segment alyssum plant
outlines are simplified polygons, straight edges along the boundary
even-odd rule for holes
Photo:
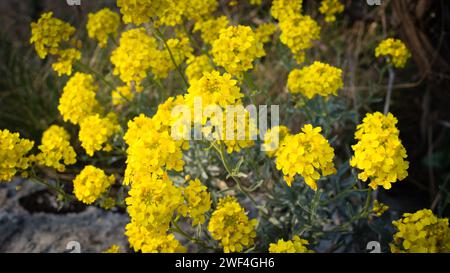
[[[377,187],[389,189],[408,175],[407,153],[400,140],[395,117],[389,111],[394,69],[404,67],[411,53],[399,39],[388,38],[379,44],[374,55],[383,58],[391,77],[384,112],[367,113],[361,120],[338,92],[344,88],[344,72],[338,67],[319,61],[309,53],[320,39],[322,28],[330,27],[345,7],[337,0],[322,0],[319,10],[326,23],[323,27],[303,10],[301,0],[273,0],[269,13],[256,24],[235,22],[220,13],[218,0],[117,0],[118,13],[107,8],[88,15],[86,27],[88,37],[97,44],[94,52],[87,50],[93,41],[83,41],[74,27],[47,12],[31,25],[31,42],[40,58],[51,58],[53,70],[67,83],[61,91],[58,109],[63,121],[51,125],[43,134],[40,143],[35,143],[5,129],[0,132],[0,180],[9,181],[19,173],[56,191],[63,201],[79,200],[87,204],[95,204],[107,209],[117,206],[125,207],[130,217],[125,233],[133,250],[145,252],[182,252],[188,250],[236,252],[306,252],[362,249],[354,245],[365,245],[369,239],[354,243],[352,236],[386,211],[387,207],[376,200]],[[391,252],[450,252],[450,234],[447,219],[441,219],[425,209],[393,222],[397,232],[391,238]],[[244,109],[241,116],[227,115],[229,107],[259,103],[281,105],[281,123],[271,127],[260,141],[250,137],[258,129],[246,125],[256,118]],[[264,72],[273,69],[273,60],[286,60],[283,65],[290,72],[284,81],[285,91],[269,95],[269,85],[264,83]],[[173,128],[179,117],[173,111],[178,105],[192,111],[188,127]],[[212,106],[217,110],[199,117],[194,110],[199,97],[203,105]],[[200,139],[183,137],[191,126],[201,128]],[[249,4],[260,9],[261,0],[250,0]],[[76,128],[77,135],[69,134],[68,126]],[[46,179],[49,172],[58,183]],[[74,174],[72,182],[61,179]],[[109,251],[118,253],[119,247],[113,246]],[[349,127],[353,138],[348,138]]]

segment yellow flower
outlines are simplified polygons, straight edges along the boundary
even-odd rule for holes
[[[156,234],[139,225],[134,221],[130,222],[132,223],[127,224],[126,229],[125,235],[127,236],[131,246],[135,251],[141,251],[144,253],[182,253],[186,252],[186,248],[182,246],[173,234]]]
[[[338,68],[316,61],[312,65],[299,69],[292,70],[289,75],[287,84],[289,92],[294,93],[300,93],[304,96],[310,99],[317,95],[325,97],[332,95],[336,96],[339,89],[343,87],[342,70]]]
[[[202,77],[205,72],[211,72],[215,69],[214,68],[208,56],[206,55],[202,55],[198,56],[192,56],[188,59],[187,64],[187,66],[185,70],[185,73],[189,82],[191,82],[194,80],[198,80]]]
[[[115,181],[114,175],[108,176],[104,173],[104,171],[93,166],[89,165],[84,168],[75,178],[73,182],[74,186],[74,193],[77,199],[81,201],[86,204],[92,204],[95,200],[99,198],[101,194],[105,192]]]
[[[378,57],[383,56],[387,57],[388,61],[392,65],[397,68],[403,68],[406,64],[407,60],[412,56],[405,44],[400,40],[392,38],[389,38],[384,40],[379,44],[375,50],[375,56]]]
[[[303,239],[302,239],[298,236],[293,236],[293,240],[289,240],[285,241],[281,239],[276,243],[271,243],[269,246],[269,252],[272,253],[312,253],[315,251],[310,250],[307,248],[308,244],[309,244],[307,240]]]
[[[277,31],[277,27],[275,24],[271,23],[265,23],[261,24],[256,28],[255,33],[256,36],[258,41],[259,41],[262,43],[266,43],[270,41],[271,41],[271,36]]]
[[[280,146],[280,145],[286,136],[289,135],[289,130],[290,129],[285,126],[276,126],[266,131],[264,138],[263,149],[269,157],[273,157],[278,150]],[[275,140],[278,139],[278,142]]]
[[[287,135],[284,139],[275,155],[276,157],[276,166],[278,170],[282,170],[286,183],[290,186],[296,174],[302,176],[306,184],[314,190],[317,190],[317,186],[316,181],[322,176],[327,176],[336,172],[333,162],[334,154],[334,149],[330,146],[328,142],[320,133],[322,129],[319,127],[314,128],[309,123],[302,128],[302,132],[296,135]]]
[[[88,21],[86,26],[88,33],[89,38],[97,40],[101,48],[105,47],[108,41],[108,37],[111,36],[115,38],[117,36],[117,32],[120,25],[120,16],[116,13],[107,8],[105,8],[95,13],[88,13]]]
[[[257,37],[250,27],[241,25],[237,26],[231,26],[220,31],[219,38],[213,42],[211,51],[213,56],[214,62],[218,65],[222,66],[229,73],[240,78],[245,71],[253,68],[253,61],[265,55],[262,43],[257,38]]]
[[[96,94],[98,87],[94,82],[92,75],[76,72],[69,80],[66,84],[63,90],[62,95],[59,101],[58,109],[65,121],[69,121],[74,124],[78,124],[86,117],[102,111],[101,107],[96,98]]]
[[[320,5],[319,11],[320,13],[325,15],[325,21],[328,22],[334,22],[336,19],[336,14],[341,13],[344,11],[344,5],[338,0],[322,0],[321,7]]]
[[[397,119],[391,113],[384,115],[378,111],[373,114],[368,113],[364,119],[362,124],[358,125],[355,135],[355,139],[358,140],[358,144],[351,146],[355,153],[350,162],[351,166],[363,170],[357,177],[363,181],[371,180],[369,186],[375,189],[379,186],[383,186],[386,189],[391,189],[391,183],[402,180],[408,176],[407,170],[410,164],[404,159],[407,157],[406,151],[399,138],[399,131],[396,127]]]
[[[227,28],[230,24],[226,16],[220,16],[220,17],[197,21],[194,26],[194,31],[200,31],[202,40],[207,44],[212,44],[215,40],[219,38],[221,28],[222,29],[223,29]]]
[[[57,54],[59,50],[63,43],[69,42],[70,38],[75,32],[75,28],[69,24],[59,19],[53,17],[53,12],[46,12],[48,13],[43,13],[37,22],[31,22],[31,34],[30,43],[34,44],[36,50],[38,54],[41,59],[45,58],[49,54]]]
[[[107,116],[103,118],[98,114],[92,115],[84,119],[80,124],[79,138],[81,145],[86,151],[89,156],[93,156],[95,151],[101,151],[99,150],[110,151],[111,147],[108,143],[108,141],[114,133],[120,131],[120,127],[117,120],[117,116],[111,112]]]
[[[160,13],[163,9],[166,4],[167,0],[135,0],[131,1],[127,0],[117,0],[117,5],[119,8],[122,15],[122,19],[124,23],[132,23],[136,25],[140,25],[147,22],[151,21],[150,19]]]
[[[262,4],[262,0],[249,0],[250,4],[253,5],[261,5]]]
[[[202,184],[199,179],[189,181],[189,185],[185,187],[183,191],[185,202],[182,207],[180,207],[179,211],[184,217],[189,216],[192,220],[192,227],[204,223],[206,219],[204,214],[209,211],[211,207],[211,198],[210,194],[207,190],[207,187]]]
[[[133,81],[137,87],[141,82],[147,75],[148,70],[150,69],[153,58],[157,55],[157,44],[156,39],[151,36],[147,35],[145,28],[136,28],[123,32],[119,40],[120,45],[112,52],[110,60],[114,66],[114,75],[118,75],[123,82],[124,82],[131,87]],[[140,91],[142,90],[136,87],[136,91]]]
[[[125,103],[126,101],[130,101],[133,100],[134,96],[134,94],[132,91],[130,86],[126,85],[124,86],[120,86],[115,89],[111,94],[112,100],[112,104],[115,106],[121,105]]]
[[[272,17],[281,21],[287,18],[300,14],[302,10],[302,0],[273,0],[272,2],[271,13]]]
[[[56,169],[57,171],[61,172],[65,171],[65,165],[71,165],[76,163],[76,154],[74,149],[70,143],[70,136],[68,132],[62,127],[56,125],[52,125],[44,132],[42,138],[41,143],[38,147],[41,152],[37,155],[35,157],[36,162],[39,164]]]
[[[396,253],[446,253],[450,252],[450,231],[448,218],[437,218],[430,209],[424,209],[413,213],[405,213],[402,218],[392,223],[396,227],[397,231],[394,235],[392,244],[390,244],[391,252]]]
[[[181,189],[175,186],[166,173],[161,175],[154,173],[149,176],[149,180],[138,183],[133,183],[129,192],[129,197],[126,198],[127,210],[132,220],[154,234],[165,234],[167,231],[174,215],[177,209],[183,204],[184,200]]]
[[[212,214],[208,227],[208,230],[214,239],[220,241],[225,253],[234,252],[242,252],[245,247],[251,247],[254,243],[254,239],[256,236],[256,232],[257,220],[255,219],[249,220],[244,209],[240,206],[235,197],[229,196],[220,199],[216,209]]]
[[[68,48],[70,49],[59,50],[57,54],[58,57],[57,62],[53,63],[52,66],[53,70],[57,72],[59,77],[60,76],[64,74],[70,76],[72,73],[72,67],[74,62],[80,60],[81,58],[81,52],[78,50],[74,48]]]
[[[29,160],[25,155],[33,148],[34,142],[26,139],[21,139],[19,133],[11,133],[9,130],[5,129],[0,131],[0,181],[9,182],[19,169],[24,169],[28,168],[29,164]]]
[[[389,206],[386,205],[382,203],[377,200],[374,200],[373,203],[372,212],[375,216],[380,217],[389,209]]]
[[[305,15],[305,16],[299,14],[294,16],[290,16],[281,21],[279,25],[281,32],[280,38],[281,42],[290,48],[298,64],[304,62],[305,56],[304,51],[312,47],[313,45],[313,41],[320,39],[320,26],[309,16]]]
[[[112,245],[111,247],[103,251],[103,253],[119,253],[121,252],[120,247],[121,246],[116,245]]]

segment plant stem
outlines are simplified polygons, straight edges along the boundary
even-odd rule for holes
[[[393,88],[394,81],[395,77],[395,73],[392,67],[390,65],[388,69],[389,75],[389,77],[387,91],[384,108],[384,114],[386,115],[388,114],[390,105]]]

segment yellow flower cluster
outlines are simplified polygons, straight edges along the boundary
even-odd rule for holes
[[[404,213],[402,219],[393,222],[393,225],[397,228],[397,232],[394,235],[393,242],[390,244],[391,252],[396,253],[446,253],[450,252],[450,231],[448,218],[437,218],[430,209],[424,209],[413,213]]]
[[[240,206],[235,197],[227,196],[220,199],[216,209],[212,214],[208,227],[208,230],[214,239],[220,241],[225,253],[234,252],[239,252],[243,251],[244,247],[251,247],[254,243],[254,238],[256,237],[256,233],[255,229],[257,225],[257,220],[255,219],[249,220],[244,209]]]
[[[150,22],[151,18],[156,16],[163,8],[167,1],[168,0],[135,0],[131,1],[127,0],[117,0],[117,5],[119,8],[122,15],[122,20],[126,23],[132,23],[136,25],[140,25],[144,23]]]
[[[114,75],[118,75],[123,82],[124,82],[131,87],[133,81],[136,86],[136,91],[141,91],[138,87],[143,79],[147,76],[147,71],[151,68],[151,63],[157,53],[157,44],[156,39],[151,36],[147,35],[145,28],[135,28],[122,33],[119,41],[120,45],[112,52],[110,60],[114,66]]]
[[[73,181],[74,189],[74,193],[77,199],[87,204],[92,204],[95,200],[99,198],[101,194],[105,192],[115,181],[114,175],[108,176],[104,173],[104,171],[91,165],[84,168],[75,178]]]
[[[281,21],[287,18],[298,15],[302,12],[302,0],[273,0],[272,2],[271,13],[272,17]]]
[[[219,134],[213,134],[213,139],[217,139],[225,144],[227,153],[239,152],[243,149],[250,147],[254,145],[254,140],[257,134],[256,117],[250,117],[250,112],[245,109],[243,105],[237,105],[235,109],[231,111],[227,108],[225,111],[222,118],[223,122],[223,133],[221,138]],[[213,117],[211,124],[214,125],[218,125],[219,119]],[[232,126],[233,132],[229,134],[227,126]],[[208,126],[204,128],[207,130],[212,127]]]
[[[86,151],[89,156],[93,156],[95,151],[99,151],[102,150],[106,151],[110,151],[112,147],[108,143],[108,141],[114,133],[120,131],[120,127],[118,123],[116,114],[112,112],[103,118],[98,114],[91,115],[82,120],[80,124],[79,139],[81,141],[81,145]]]
[[[88,32],[88,36],[92,39],[94,39],[98,41],[100,47],[104,48],[106,45],[110,36],[114,38],[117,36],[117,32],[120,25],[120,16],[116,13],[107,8],[105,8],[95,13],[88,13],[88,21],[86,27]]]
[[[299,69],[295,69],[290,72],[288,77],[287,86],[290,93],[299,93],[311,100],[316,94],[325,97],[332,95],[337,95],[338,90],[343,87],[342,70],[324,63],[316,61],[312,65]]]
[[[68,132],[62,127],[56,125],[52,125],[44,132],[42,138],[41,143],[38,147],[41,152],[35,156],[34,159],[38,164],[53,168],[60,172],[65,171],[65,166],[77,163],[76,162],[76,154],[74,149],[70,143],[70,136]]]
[[[302,132],[296,135],[287,135],[284,139],[275,155],[276,157],[276,166],[278,170],[282,170],[286,182],[290,187],[296,174],[302,176],[306,184],[314,190],[317,190],[317,186],[316,182],[321,176],[327,176],[336,172],[333,162],[334,154],[334,150],[327,141],[320,133],[322,129],[318,127],[313,128],[309,123],[302,128]]]
[[[126,234],[132,247],[137,251],[150,252],[173,252],[179,248],[179,244],[174,237],[167,234],[171,220],[177,209],[183,204],[184,200],[181,189],[175,186],[166,173],[158,174],[154,173],[149,176],[149,181],[133,184],[129,193],[130,196],[126,199],[127,208],[131,221],[127,226]],[[173,240],[167,241],[169,235]]]
[[[164,49],[155,51],[150,64],[152,72],[156,78],[166,78],[171,70],[176,69],[174,61],[178,67],[183,63],[185,59],[191,56],[193,50],[191,46],[187,37],[183,37],[180,39],[167,39],[167,45],[170,49],[170,53],[165,47]],[[171,52],[172,58],[170,55]]]
[[[277,31],[277,27],[275,24],[271,23],[265,23],[261,24],[256,28],[255,33],[256,36],[258,41],[259,41],[262,43],[266,43],[270,41],[271,41],[271,36]]]
[[[77,72],[69,79],[64,88],[59,101],[58,109],[65,121],[69,121],[74,124],[78,124],[85,118],[89,116],[102,111],[99,103],[96,99],[96,94],[98,87],[95,83],[92,75]]]
[[[407,60],[412,56],[405,44],[400,40],[392,38],[389,38],[384,40],[379,44],[375,50],[375,56],[378,57],[383,56],[387,57],[388,61],[392,65],[397,68],[403,68],[406,64]]]
[[[386,205],[382,203],[377,200],[374,200],[373,203],[372,212],[375,216],[380,217],[389,209],[389,206]]]
[[[207,55],[194,56],[193,55],[188,59],[187,63],[187,66],[185,70],[185,73],[189,82],[191,82],[195,80],[199,80],[203,75],[206,72],[211,72],[215,69],[214,68],[211,62],[211,61]]]
[[[184,216],[189,216],[192,221],[192,227],[204,223],[206,219],[204,214],[209,211],[211,207],[211,198],[210,194],[207,190],[207,187],[202,184],[199,179],[189,181],[188,186],[184,187],[183,194],[185,200],[185,204],[179,208],[179,212]]]
[[[121,252],[120,247],[121,246],[116,245],[112,245],[111,247],[103,251],[103,253],[119,253]]]
[[[75,28],[69,24],[59,19],[53,17],[53,12],[48,12],[42,14],[38,21],[31,23],[31,34],[30,43],[34,44],[36,51],[41,59],[45,58],[49,54],[58,56],[57,61],[52,66],[59,76],[63,74],[71,75],[73,62],[81,59],[81,52],[75,48],[66,48],[74,45],[78,45],[80,42],[71,38],[75,32]]]
[[[130,86],[126,85],[124,86],[120,86],[115,89],[117,90],[112,91],[111,96],[112,99],[112,103],[114,106],[118,106],[123,104],[127,101],[129,101],[133,100],[134,96],[134,94],[132,91]]]
[[[286,136],[289,135],[289,128],[285,126],[276,126],[266,131],[264,138],[263,149],[269,157],[273,157],[278,150],[280,146],[280,145]],[[278,141],[275,140],[278,139]]]
[[[320,13],[325,15],[325,21],[331,23],[329,22],[334,22],[336,19],[336,14],[342,13],[344,10],[344,5],[338,0],[323,0],[319,9]]]
[[[369,186],[375,189],[379,186],[383,186],[386,189],[391,189],[391,184],[398,180],[402,180],[408,176],[407,171],[409,164],[405,159],[407,156],[406,151],[399,138],[399,131],[396,127],[397,119],[391,113],[384,115],[378,111],[372,114],[368,113],[364,119],[362,124],[358,125],[355,135],[355,139],[358,140],[358,144],[351,146],[355,153],[350,162],[351,166],[355,167],[363,171],[357,177],[363,181],[371,180]]]
[[[276,243],[271,243],[269,246],[269,252],[272,253],[312,253],[315,251],[310,250],[307,248],[308,244],[309,244],[307,240],[303,239],[302,239],[298,236],[293,236],[293,238],[294,239],[285,241],[281,239]]]
[[[310,16],[304,15],[294,15],[296,16],[291,16],[284,19],[280,22],[279,26],[281,30],[280,41],[284,44],[290,48],[298,64],[305,62],[305,50],[311,48],[314,40],[318,40],[320,37],[320,27],[315,20],[313,20]]]
[[[0,131],[0,181],[10,181],[16,173],[18,169],[24,169],[28,168],[29,164],[29,160],[26,156],[29,151],[33,148],[34,142],[26,139],[21,139],[19,133],[11,133],[9,130],[5,129]]]
[[[206,20],[201,20],[196,22],[194,26],[194,31],[200,31],[202,40],[206,43],[208,44],[212,44],[213,42],[219,38],[220,32],[222,29],[226,29],[230,24],[226,16],[219,16],[221,17],[214,18],[210,18]]]
[[[239,26],[231,26],[220,31],[219,38],[213,42],[211,51],[214,61],[217,65],[222,66],[229,73],[240,78],[245,71],[253,68],[253,61],[265,55],[263,47],[263,43],[259,41],[259,40],[251,28],[247,26],[237,25]]]

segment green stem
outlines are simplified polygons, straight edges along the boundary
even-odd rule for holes
[[[79,70],[83,70],[86,72],[93,74],[97,79],[101,81],[107,85],[113,90],[116,88],[113,84],[108,81],[99,73],[94,70],[88,66],[78,61],[76,61],[75,64],[78,68],[82,68]]]
[[[189,234],[182,230],[177,223],[177,221],[172,221],[172,226],[174,226],[170,229],[173,229],[171,230],[181,235],[190,241],[199,245],[206,249],[215,250],[217,250],[216,249],[206,244],[202,241],[189,235]]]
[[[389,73],[389,77],[387,91],[384,108],[384,114],[387,115],[389,111],[391,99],[395,77],[395,73],[392,67],[390,66],[389,66],[388,71]]]

